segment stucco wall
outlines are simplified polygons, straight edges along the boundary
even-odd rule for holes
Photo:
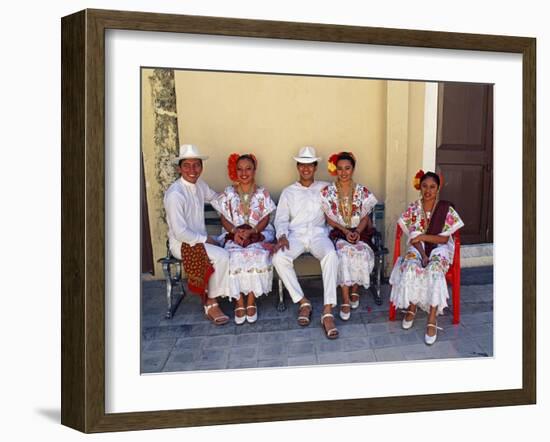
[[[151,70],[143,70],[142,138],[146,179],[155,260],[164,254],[166,230],[162,205],[162,193],[176,175],[173,165],[166,161],[166,154],[175,155],[177,142],[197,144],[202,152],[210,156],[202,176],[214,189],[219,190],[230,184],[226,171],[226,159],[231,152],[253,152],[259,159],[257,182],[266,186],[277,199],[282,189],[296,179],[295,163],[292,158],[302,145],[314,145],[323,159],[317,174],[318,179],[331,180],[326,169],[326,160],[330,154],[342,150],[353,150],[358,161],[354,179],[365,184],[387,207],[385,233],[387,238],[393,238],[395,220],[415,193],[410,184],[412,176],[422,165],[424,120],[424,83],[416,82],[211,72],[175,70],[173,76],[174,100],[159,100],[158,96],[165,97],[170,82]],[[174,122],[178,133],[173,135]],[[158,267],[155,276],[162,276]],[[175,104],[175,113],[169,109]]]

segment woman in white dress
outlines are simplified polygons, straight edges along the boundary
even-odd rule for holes
[[[267,190],[255,183],[257,160],[253,154],[232,154],[228,161],[229,177],[235,184],[226,188],[216,199],[212,201],[212,205],[221,215],[223,230],[220,241],[229,253],[229,297],[235,301],[235,322],[240,325],[247,321],[253,324],[257,319],[256,298],[271,291],[273,275],[271,258],[272,244],[275,238],[274,229],[270,222],[270,215],[276,207]]]
[[[337,284],[341,287],[342,301],[340,308],[340,316],[343,321],[350,319],[351,311],[359,306],[359,285],[368,288],[370,284],[370,274],[374,266],[374,252],[368,244],[373,230],[369,215],[378,201],[376,197],[364,186],[353,181],[353,175],[356,163],[354,155],[350,152],[341,152],[331,156],[329,160],[329,172],[337,177],[336,181],[321,190],[322,207],[328,223],[332,228],[330,235],[335,244],[339,260]],[[323,324],[326,330],[330,330],[333,320],[328,316]]]
[[[436,173],[419,171],[415,177],[415,187],[421,191],[421,198],[410,204],[398,221],[399,226],[408,237],[407,246],[404,256],[399,258],[395,264],[390,277],[392,288],[390,299],[396,308],[407,309],[401,325],[406,330],[412,327],[417,307],[428,313],[427,326],[425,337],[426,344],[431,345],[437,340],[437,316],[447,307],[448,291],[445,275],[452,263],[454,252],[454,243],[452,234],[465,225],[450,202],[438,199],[441,180]]]

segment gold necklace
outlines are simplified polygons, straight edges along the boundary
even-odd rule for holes
[[[243,192],[240,183],[237,187],[237,191],[243,208],[243,215],[245,220],[245,224],[249,224],[250,212],[250,207],[251,197],[255,190],[255,186],[252,186],[250,192]]]
[[[346,228],[351,228],[351,223],[353,204],[353,196],[355,188],[355,184],[352,180],[350,186],[350,191],[345,196],[341,185],[337,180],[336,184],[338,203],[339,209]]]

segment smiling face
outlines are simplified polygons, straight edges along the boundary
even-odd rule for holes
[[[353,177],[354,167],[351,161],[346,159],[340,159],[336,164],[336,171],[338,179],[341,183],[345,183],[351,181],[352,177]]]
[[[425,202],[430,202],[436,199],[439,188],[437,183],[432,177],[428,177],[421,182],[420,186],[421,190],[422,198]]]
[[[317,169],[317,165],[314,161],[313,163],[297,163],[297,169],[300,177],[300,181],[303,182],[310,182],[314,180],[314,176]]]
[[[247,158],[243,158],[237,162],[237,166],[236,166],[238,182],[243,185],[248,185],[254,183],[255,175],[255,166],[252,160]]]
[[[203,168],[202,164],[202,160],[198,159],[185,159],[180,162],[178,169],[183,179],[188,182],[195,184],[200,176]]]

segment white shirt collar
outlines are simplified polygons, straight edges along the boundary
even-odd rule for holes
[[[182,177],[180,177],[181,182],[184,186],[188,186],[189,187],[194,188],[196,187],[196,183],[192,183],[187,181]],[[197,182],[198,184],[198,179]]]

